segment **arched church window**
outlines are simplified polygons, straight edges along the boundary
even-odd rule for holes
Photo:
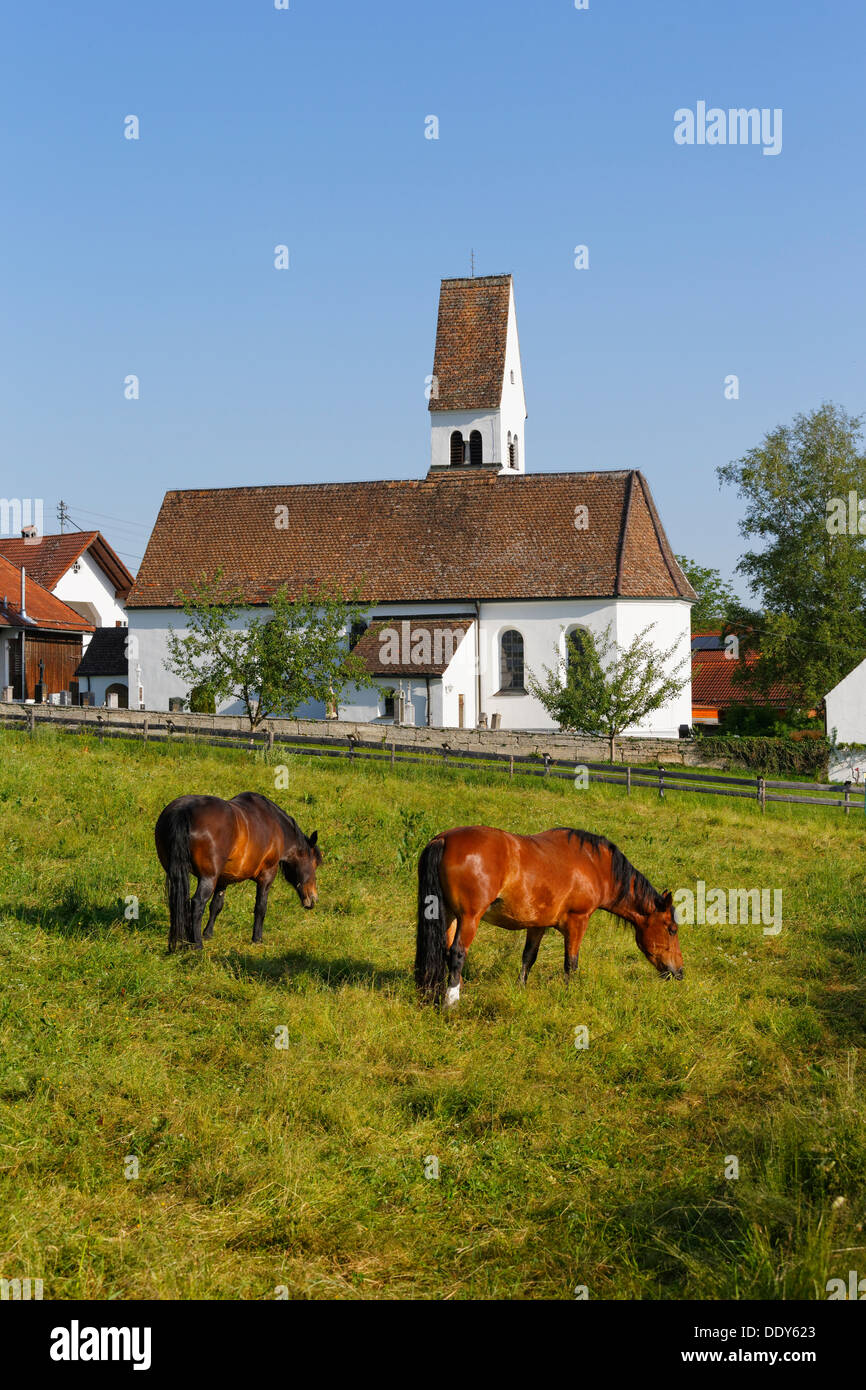
[[[584,637],[580,628],[573,628],[567,633],[565,642],[567,671],[569,675],[583,658],[585,650]]]
[[[516,434],[513,439],[512,450],[512,465],[515,469],[519,467],[519,442],[518,437]]]
[[[464,440],[461,432],[456,430],[451,434],[450,445],[450,462],[452,466],[462,466],[464,459]]]
[[[473,430],[470,434],[469,441],[469,460],[471,465],[478,466],[482,465],[482,437],[481,432],[477,430]]]
[[[500,643],[500,688],[504,691],[524,691],[524,641],[522,636],[517,630],[507,630],[502,635]]]

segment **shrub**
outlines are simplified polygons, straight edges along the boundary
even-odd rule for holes
[[[773,777],[781,777],[787,775],[808,776],[821,781],[827,777],[827,761],[831,746],[824,735],[796,740],[790,737],[722,735],[698,735],[697,740],[702,756],[714,759],[723,759],[757,773]]]
[[[211,687],[205,683],[191,689],[188,700],[190,712],[204,714],[216,714],[216,705],[214,693]]]

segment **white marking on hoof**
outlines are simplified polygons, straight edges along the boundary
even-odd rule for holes
[[[453,1007],[459,1001],[460,993],[460,985],[446,989],[444,1005],[447,1008]]]

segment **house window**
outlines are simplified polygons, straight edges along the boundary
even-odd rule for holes
[[[451,466],[461,466],[464,462],[464,442],[463,437],[460,431],[455,431],[451,433],[450,446],[450,460]]]
[[[350,649],[353,649],[366,631],[368,626],[367,622],[362,619],[357,619],[352,622],[350,633],[349,642]]]
[[[500,689],[505,690],[524,692],[524,641],[522,636],[517,630],[508,630],[501,636],[500,651]]]
[[[478,466],[482,465],[482,437],[481,432],[477,430],[473,430],[470,435],[469,442],[469,460],[471,465]]]
[[[383,699],[384,707],[383,718],[393,718],[395,711],[395,695],[393,689],[385,693]]]

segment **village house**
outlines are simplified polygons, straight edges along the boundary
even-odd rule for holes
[[[35,526],[23,528],[21,536],[10,537],[0,536],[0,555],[19,568],[24,568],[28,576],[74,610],[94,627],[112,627],[126,624],[125,601],[134,581],[134,577],[99,531],[73,531],[56,534],[39,535]]]
[[[553,665],[572,633],[610,631],[623,646],[648,625],[657,648],[676,647],[673,665],[689,654],[692,589],[674,557],[645,478],[639,470],[527,473],[523,380],[511,275],[442,281],[430,394],[431,460],[424,479],[182,490],[167,492],[126,606],[130,632],[129,683],[143,709],[164,710],[190,693],[166,668],[168,630],[184,631],[184,616],[177,595],[219,568],[248,605],[237,621],[265,608],[283,583],[291,595],[322,582],[361,589],[370,625],[354,635],[357,651],[384,690],[349,690],[340,697],[339,717],[381,724],[413,723],[445,728],[551,729],[552,721],[528,687],[528,674]],[[689,681],[678,696],[631,733],[674,737],[692,719]],[[298,714],[323,718],[324,707],[311,705]],[[222,712],[242,712],[234,700]]]
[[[739,683],[739,675],[745,667],[753,668],[760,659],[759,653],[748,651],[741,656],[736,636],[724,637],[721,629],[692,633],[692,721],[695,726],[711,728],[724,725],[726,716],[733,707],[754,703],[773,711],[780,720],[797,701],[796,692],[783,682],[774,682],[758,699],[748,688]]]
[[[75,673],[83,653],[83,641],[93,633],[93,625],[29,576],[26,568],[19,568],[0,554],[0,692],[5,700],[30,700],[49,699],[51,695],[68,695],[72,699],[77,689]]]
[[[72,531],[42,536],[34,525],[27,525],[17,537],[0,537],[0,556],[24,574],[27,580],[60,601],[66,608],[86,621],[79,623],[81,635],[74,662],[70,643],[65,644],[63,662],[52,663],[50,695],[68,693],[74,704],[80,700],[100,706],[110,701],[124,708],[128,703],[128,660],[125,645],[126,616],[124,603],[135,579],[100,531]],[[6,689],[17,687],[11,676],[3,684]],[[10,645],[6,659],[8,671],[12,650]]]
[[[866,659],[856,666],[826,695],[824,703],[827,735],[836,744],[836,750],[831,754],[829,764],[829,780],[838,782],[851,781],[858,785],[866,782]]]

